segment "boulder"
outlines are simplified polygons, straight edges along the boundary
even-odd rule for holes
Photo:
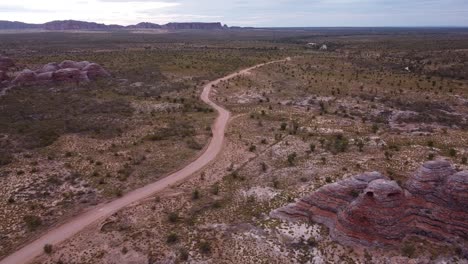
[[[53,76],[54,72],[45,72],[37,74],[37,81],[44,82],[49,82],[53,81]]]
[[[457,172],[448,161],[439,160],[426,163],[408,179],[405,188],[377,173],[369,173],[355,176],[320,188],[312,194],[301,199],[297,202],[275,210],[271,213],[272,217],[293,221],[303,220],[321,223],[329,227],[331,237],[343,244],[352,246],[357,245],[374,246],[397,245],[408,236],[417,235],[431,240],[452,243],[468,239],[468,171]]]
[[[1,56],[0,57],[0,70],[5,71],[6,71],[10,68],[15,66],[15,64],[13,60],[7,57]]]
[[[27,84],[36,82],[37,78],[37,77],[36,73],[28,69],[26,69],[18,73],[13,81],[14,84]]]
[[[39,73],[52,72],[56,71],[60,69],[60,66],[56,63],[49,63],[45,65],[38,71],[36,72]]]
[[[83,71],[86,71],[88,76],[90,80],[95,80],[101,78],[106,78],[111,76],[109,72],[106,71],[103,67],[98,64],[94,63],[90,63],[90,64],[83,68]]]

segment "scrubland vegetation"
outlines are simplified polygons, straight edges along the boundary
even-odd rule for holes
[[[363,261],[382,264],[385,258],[406,262],[411,258],[463,260],[463,251],[425,241],[405,241],[400,249],[370,249],[371,253],[354,251],[332,241],[326,228],[312,223],[288,224],[268,217],[270,212],[326,184],[366,171],[378,171],[403,184],[410,173],[425,161],[442,158],[452,161],[458,169],[467,169],[468,143],[467,67],[463,62],[468,54],[468,39],[465,32],[410,30],[390,30],[376,33],[351,31],[272,31],[187,35],[100,35],[53,34],[53,40],[34,49],[32,45],[43,40],[45,35],[6,37],[0,47],[28,67],[64,59],[93,60],[108,68],[114,76],[113,80],[88,86],[46,87],[26,87],[13,90],[1,99],[0,128],[2,149],[0,158],[2,188],[0,205],[5,212],[0,220],[0,236],[9,236],[0,249],[5,254],[29,236],[82,208],[119,195],[161,177],[192,159],[208,141],[215,113],[198,100],[202,82],[261,62],[291,57],[291,61],[268,65],[214,87],[212,98],[232,112],[233,118],[228,130],[225,149],[215,162],[186,182],[165,191],[153,199],[125,209],[63,245],[47,248],[42,263],[96,263],[109,263],[129,260],[153,263],[171,261],[178,263],[212,260],[217,263],[320,263],[320,261],[351,263]],[[309,42],[326,43],[329,49],[322,51],[308,47]],[[46,205],[52,201],[57,203],[52,207]]]

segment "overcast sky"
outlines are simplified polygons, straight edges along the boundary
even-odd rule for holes
[[[53,20],[71,19],[98,22],[110,24],[116,23],[126,25],[144,21],[157,23],[198,21],[203,22],[219,21],[229,25],[248,26],[417,26],[468,26],[468,0],[235,0],[231,1],[221,0],[15,0],[0,0],[0,20],[10,20],[34,23],[41,23]]]

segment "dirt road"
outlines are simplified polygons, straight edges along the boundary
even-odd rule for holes
[[[147,198],[164,189],[185,179],[200,170],[216,158],[222,149],[226,127],[230,118],[230,112],[210,100],[209,97],[212,87],[224,81],[246,73],[259,67],[269,64],[290,60],[290,57],[285,60],[274,61],[257,65],[240,71],[206,84],[201,95],[201,99],[216,110],[219,114],[212,128],[213,136],[208,146],[202,154],[194,161],[182,169],[162,179],[126,194],[122,197],[111,202],[99,205],[92,209],[49,231],[36,240],[26,245],[22,248],[0,261],[0,264],[19,264],[31,262],[36,257],[42,254],[44,245],[49,244],[55,245],[60,243],[71,237],[90,225],[104,219],[109,216],[127,206]]]

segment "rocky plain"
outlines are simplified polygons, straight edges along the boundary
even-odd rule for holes
[[[47,45],[40,34],[33,36],[44,43],[40,48],[17,43],[26,36],[1,36],[3,87],[11,87],[1,99],[1,190],[0,252],[4,256],[58,224],[97,204],[118,198],[130,191],[161,178],[198,156],[211,138],[210,127],[217,114],[198,99],[203,83],[260,63],[291,58],[255,69],[214,86],[210,98],[232,113],[223,150],[214,161],[190,178],[92,225],[63,243],[49,246],[34,263],[396,263],[467,263],[468,200],[468,87],[466,66],[468,39],[458,32],[431,31],[431,38],[420,32],[398,30],[373,34],[366,32],[330,32],[318,30],[309,32],[232,30],[193,35],[172,34],[82,34],[80,43],[70,34],[55,33],[58,40]]]

